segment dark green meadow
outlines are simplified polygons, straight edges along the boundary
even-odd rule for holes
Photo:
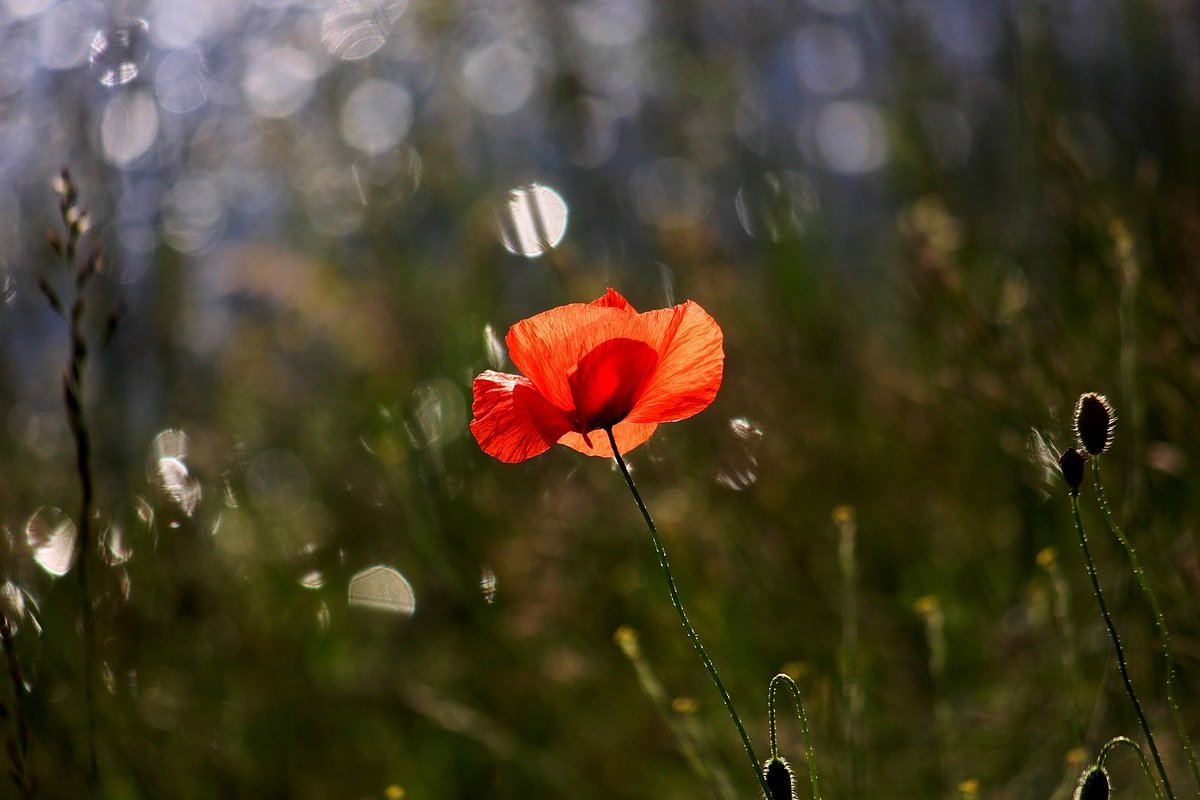
[[[1180,722],[1200,741],[1200,13],[1185,2],[800,2],[342,3],[231,0],[194,19],[165,3],[128,11],[146,26],[120,27],[90,3],[0,2],[0,52],[21,63],[0,84],[0,607],[8,626],[0,673],[1,798],[509,798],[754,798],[761,792],[733,725],[670,605],[648,532],[615,464],[561,447],[512,466],[483,454],[470,431],[472,378],[489,367],[511,372],[502,337],[518,319],[617,289],[641,311],[696,300],[725,332],[724,383],[708,410],[660,429],[627,460],[660,531],[686,608],[763,759],[768,758],[768,683],[783,671],[800,687],[824,800],[1067,798],[1107,741],[1126,735],[1150,757],[1093,596],[1057,457],[1075,442],[1072,411],[1082,392],[1105,394],[1117,417],[1102,476],[1113,515],[1135,546],[1170,633]],[[1167,667],[1152,608],[1097,503],[1090,464],[1078,500],[1100,584],[1176,798],[1200,797],[1167,697]],[[796,797],[811,797],[803,739],[789,700],[779,704],[779,751],[796,769]],[[1114,799],[1157,796],[1130,747],[1106,757]],[[92,34],[135,36],[113,68]],[[90,50],[68,53],[71,11]],[[79,197],[60,207],[64,164]]]

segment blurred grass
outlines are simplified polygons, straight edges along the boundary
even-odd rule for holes
[[[523,465],[505,466],[481,454],[466,431],[471,376],[488,366],[482,331],[616,285],[641,309],[665,304],[659,262],[671,266],[677,298],[698,300],[726,331],[726,381],[713,407],[693,420],[664,427],[629,459],[669,550],[684,601],[764,755],[767,681],[783,668],[799,674],[828,797],[957,797],[970,779],[984,798],[1068,797],[1083,761],[1115,734],[1136,735],[1073,541],[1064,489],[1029,453],[1033,428],[1068,443],[1070,408],[1082,390],[1107,393],[1119,416],[1107,488],[1161,598],[1176,648],[1185,721],[1200,738],[1200,554],[1197,549],[1200,345],[1195,103],[1165,51],[1163,28],[1130,23],[1131,74],[1071,69],[1053,42],[1037,37],[1006,43],[989,78],[1005,88],[967,166],[946,169],[912,109],[929,93],[953,96],[962,74],[942,71],[918,36],[893,28],[897,73],[880,82],[893,158],[887,181],[820,180],[825,218],[796,241],[749,240],[722,211],[680,228],[636,222],[623,192],[624,168],[560,176],[578,190],[568,241],[551,257],[530,261],[503,253],[494,237],[489,183],[430,132],[413,135],[437,167],[411,205],[373,196],[360,238],[324,245],[308,230],[222,242],[197,263],[160,246],[111,348],[94,355],[89,400],[98,458],[100,526],[119,525],[132,558],[95,576],[98,636],[108,691],[101,693],[101,761],[106,797],[381,797],[394,784],[409,797],[719,797],[692,771],[612,635],[623,624],[638,631],[644,657],[669,695],[692,699],[705,762],[749,798],[755,791],[735,735],[668,605],[647,534],[612,465],[560,448]],[[25,522],[41,504],[74,508],[76,491],[55,388],[67,344],[32,294],[21,294],[0,320],[0,335],[32,344],[5,352],[0,396],[10,435],[0,439],[0,522],[17,542],[2,574],[37,598],[42,635],[22,624],[17,649],[30,683],[30,770],[45,798],[82,792],[82,705],[72,580],[44,576],[19,548]],[[1086,490],[1082,511],[1138,687],[1182,796],[1192,796],[1171,730],[1153,621]],[[852,506],[857,523],[858,676],[863,692],[864,763],[851,775],[841,644],[844,608],[834,507]],[[668,109],[732,105],[722,54],[695,42],[661,53]],[[147,479],[147,451],[156,432],[183,429],[204,498],[190,518]],[[413,583],[417,606],[411,619],[347,607],[349,577],[373,564],[393,565]],[[1055,546],[1079,646],[1078,686],[1066,675],[1051,583],[1036,554]],[[716,479],[751,456],[728,425],[745,417],[763,432],[749,486],[734,492]],[[944,617],[945,672],[932,675],[926,623],[913,604],[929,596]],[[1081,106],[1106,128],[1110,146],[1101,161],[1071,127]],[[1110,765],[1120,797],[1151,797],[1131,759]],[[792,165],[744,156],[719,166],[735,176]],[[790,719],[782,728],[782,753],[800,768],[803,749]],[[478,588],[485,568],[497,576],[494,604]],[[307,589],[297,579],[315,569],[324,583]],[[1134,21],[1147,3],[1115,4]]]

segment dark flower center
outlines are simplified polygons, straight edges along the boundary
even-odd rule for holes
[[[583,356],[567,379],[575,406],[575,418],[581,433],[608,428],[623,420],[631,412],[658,364],[658,353],[644,342],[625,338],[606,340]]]

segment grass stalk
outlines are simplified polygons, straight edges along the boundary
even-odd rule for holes
[[[1059,628],[1060,640],[1060,654],[1064,675],[1069,685],[1069,700],[1073,733],[1078,743],[1082,744],[1087,736],[1079,697],[1081,684],[1076,631],[1070,612],[1071,598],[1069,585],[1058,562],[1056,548],[1046,548],[1037,555],[1037,563],[1047,574],[1051,590],[1051,600],[1053,613]]]
[[[32,784],[27,770],[28,758],[28,727],[25,711],[24,697],[26,690],[15,648],[13,629],[6,614],[0,610],[0,640],[6,659],[14,693],[14,706],[11,713],[14,731],[6,738],[6,749],[10,764],[10,776],[22,800],[30,800],[33,796]],[[0,701],[0,712],[5,709]]]
[[[864,692],[860,680],[860,658],[857,592],[857,556],[856,549],[857,527],[854,509],[848,506],[837,506],[833,512],[833,519],[838,531],[838,560],[841,579],[843,697],[846,704],[846,724],[845,731],[848,747],[850,793],[853,798],[863,796],[863,770],[865,758],[863,752],[864,728]]]
[[[685,715],[673,711],[668,694],[641,650],[637,632],[629,626],[621,626],[614,634],[614,640],[633,667],[642,691],[653,703],[660,717],[671,733],[681,754],[692,770],[699,778],[712,786],[714,795],[725,800],[732,800],[736,795],[728,776],[723,770],[710,767],[701,754],[701,742],[693,728],[685,723]]]
[[[1070,494],[1073,518],[1082,551],[1084,555],[1087,572],[1102,616],[1112,643],[1118,667],[1124,686],[1148,745],[1164,789],[1169,800],[1176,800],[1175,796],[1144,711],[1133,687],[1128,671],[1124,652],[1112,619],[1104,599],[1079,513],[1078,498],[1077,494]]]
[[[1109,528],[1124,549],[1139,585],[1150,605],[1160,639],[1166,664],[1166,692],[1174,723],[1198,790],[1200,790],[1200,768],[1189,736],[1181,714],[1175,691],[1175,660],[1170,643],[1170,637],[1164,614],[1143,568],[1135,548],[1116,520],[1107,501],[1103,486],[1100,470],[1101,456],[1092,456],[1092,479],[1098,503]]]
[[[81,492],[77,534],[76,572],[82,622],[84,687],[87,728],[88,789],[91,797],[99,793],[99,772],[96,748],[95,653],[95,638],[90,581],[90,556],[94,547],[91,527],[94,510],[94,485],[91,439],[84,407],[84,379],[88,355],[88,346],[83,326],[86,288],[90,280],[100,269],[100,254],[97,249],[76,264],[77,249],[82,235],[88,230],[90,222],[87,211],[78,204],[78,192],[65,167],[54,183],[60,197],[59,208],[66,235],[62,239],[52,232],[49,238],[50,246],[70,271],[74,270],[73,297],[69,313],[48,280],[39,276],[38,285],[54,311],[68,323],[71,348],[62,382],[63,398],[76,456],[76,470]],[[110,329],[117,317],[115,312],[109,319]]]

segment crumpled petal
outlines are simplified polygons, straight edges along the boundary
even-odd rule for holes
[[[613,455],[607,434],[602,430],[590,431],[586,439],[582,434],[572,431],[563,435],[557,442],[586,455],[612,459]],[[619,450],[623,455],[647,441],[658,426],[653,423],[632,423],[624,420],[613,427],[613,431]]]
[[[570,419],[541,396],[531,382],[525,377],[488,370],[477,377],[473,384],[473,417],[470,428],[481,448],[485,452],[502,461],[513,463],[528,459],[545,451],[573,427]]]
[[[661,354],[673,335],[680,321],[678,311],[682,306],[637,314],[624,298],[612,290],[593,304],[571,304],[548,310],[514,324],[505,338],[510,358],[523,374],[527,376],[547,400],[557,407],[569,413],[574,409],[574,400],[568,378],[582,359],[605,341],[622,338],[642,341]]]
[[[599,307],[611,307],[625,310],[632,314],[637,313],[633,307],[620,293],[609,287],[604,295],[593,301],[588,305]]]
[[[550,403],[566,412],[574,409],[568,376],[580,359],[603,341],[610,338],[628,320],[637,317],[620,308],[576,303],[554,308],[514,324],[505,338],[510,359]]]
[[[723,375],[723,334],[716,322],[696,303],[689,301],[666,311],[674,313],[676,324],[669,339],[660,345],[658,366],[646,385],[637,403],[626,419],[630,422],[641,423],[673,422],[692,416],[710,405],[719,390]]]

